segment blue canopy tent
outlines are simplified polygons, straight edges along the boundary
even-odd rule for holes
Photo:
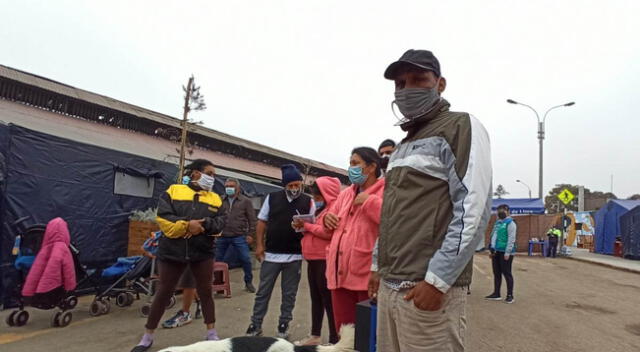
[[[635,207],[620,217],[620,222],[623,244],[623,257],[630,259],[640,259],[640,205]]]
[[[511,214],[545,214],[545,209],[544,204],[542,200],[537,198],[513,198],[509,199],[505,198],[498,198],[492,200],[492,212],[496,212],[499,205],[505,204],[509,206]]]
[[[595,252],[603,254],[613,254],[616,237],[621,236],[620,217],[635,207],[640,205],[640,201],[628,200],[610,200],[606,205],[596,212],[595,219],[596,224],[595,239]]]

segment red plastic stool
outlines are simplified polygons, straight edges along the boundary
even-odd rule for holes
[[[231,297],[231,290],[228,264],[221,262],[214,262],[214,277],[213,281],[212,288],[215,293],[223,293],[227,299]],[[218,279],[221,277],[221,280]]]

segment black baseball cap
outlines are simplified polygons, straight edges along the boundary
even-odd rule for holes
[[[407,63],[434,72],[438,78],[441,76],[439,61],[431,51],[425,50],[418,50],[410,49],[403,54],[397,61],[389,65],[384,74],[384,78],[391,80],[395,78],[397,69],[404,63]]]

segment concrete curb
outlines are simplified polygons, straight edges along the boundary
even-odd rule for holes
[[[640,270],[618,266],[612,264],[596,261],[591,260],[589,259],[571,256],[567,257],[562,257],[565,258],[583,262],[615,269],[632,273],[639,274],[640,274]]]

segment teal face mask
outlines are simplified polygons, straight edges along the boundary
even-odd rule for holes
[[[362,167],[358,166],[352,166],[354,167],[349,167],[348,171],[348,175],[350,180],[352,184],[361,185],[365,183],[367,179],[367,175],[363,175],[363,171]]]
[[[228,196],[231,196],[235,195],[236,191],[235,187],[227,187],[226,186],[225,191]]]

